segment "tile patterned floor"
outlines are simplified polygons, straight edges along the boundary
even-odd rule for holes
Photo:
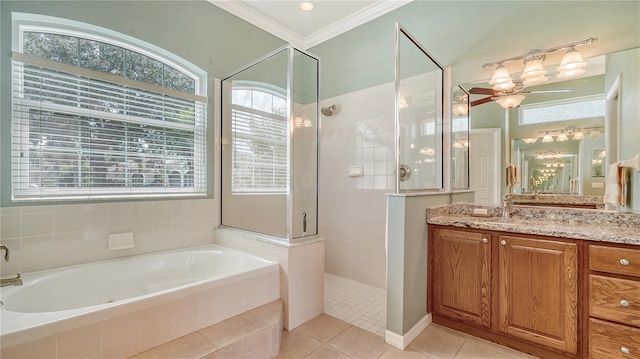
[[[532,356],[434,324],[423,331],[405,351],[401,351],[386,344],[382,337],[326,314],[322,314],[290,332],[284,331],[279,355],[275,358],[282,359],[346,359],[353,358],[376,359],[401,359],[405,358],[420,359],[532,359]]]
[[[342,320],[380,336],[384,337],[385,333],[386,317],[386,290],[361,283],[342,277],[325,273],[324,281],[325,297],[325,313],[334,317]]]

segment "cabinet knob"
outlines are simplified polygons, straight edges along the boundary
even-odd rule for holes
[[[500,243],[501,245],[505,246],[506,244],[506,240],[501,240]]]
[[[619,302],[621,306],[626,307],[627,307],[631,304],[626,300],[620,300],[620,302]]]
[[[488,243],[488,239],[487,238],[483,238],[482,241],[484,243]]]
[[[629,264],[629,260],[622,258],[624,259],[620,259],[619,263],[624,266],[630,265]]]
[[[624,354],[630,354],[630,349],[629,349],[625,347],[621,347],[621,352]]]

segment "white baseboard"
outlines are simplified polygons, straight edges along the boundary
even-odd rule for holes
[[[416,339],[424,329],[426,329],[432,322],[432,316],[430,312],[421,319],[404,335],[400,335],[395,333],[388,330],[385,331],[385,342],[390,345],[398,349],[402,350],[406,349],[412,341]]]

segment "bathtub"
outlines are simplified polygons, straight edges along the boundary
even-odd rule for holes
[[[279,264],[217,245],[202,246],[26,273],[22,274],[23,286],[1,288],[0,337],[3,349],[45,338],[58,342],[56,336],[76,332],[85,335],[90,328],[104,337],[110,329],[117,335],[128,328],[113,328],[111,324],[118,321],[143,327],[154,320],[170,323],[138,330],[138,337],[132,334],[113,343],[117,344],[138,342],[139,351],[159,342],[158,335],[170,340],[191,331],[195,331],[279,298]],[[102,344],[101,354],[115,348],[106,348]]]

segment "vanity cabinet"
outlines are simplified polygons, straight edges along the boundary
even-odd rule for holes
[[[475,324],[489,329],[491,321],[491,235],[487,233],[438,228],[434,230],[432,266],[433,276],[433,310],[443,315]]]
[[[609,244],[589,244],[586,256],[589,264],[588,285],[588,326],[589,358],[594,359],[625,358],[640,358],[640,248],[634,247]]]
[[[499,284],[499,331],[503,333],[551,348],[573,354],[577,354],[578,318],[578,247],[576,243],[544,239],[502,235],[499,239],[499,268],[498,272]]]
[[[580,358],[582,354],[578,333],[579,319],[579,280],[578,276],[579,250],[579,241],[565,240],[555,240],[549,237],[526,235],[510,235],[500,232],[466,229],[449,226],[429,225],[429,308],[434,322],[490,340],[545,358]]]

